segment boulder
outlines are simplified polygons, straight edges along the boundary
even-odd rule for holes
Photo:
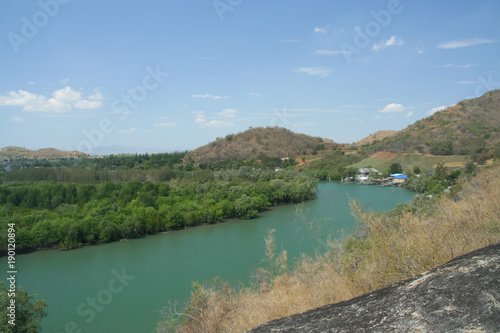
[[[390,285],[347,301],[324,306],[298,314],[268,322],[249,331],[253,333],[274,332],[388,332],[465,332],[471,333],[488,332],[500,332],[500,243],[471,252],[456,258],[445,264],[413,278]]]

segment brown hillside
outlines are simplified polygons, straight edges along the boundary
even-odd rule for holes
[[[459,154],[463,155],[476,154],[485,154],[485,152],[492,152],[500,147],[500,89],[489,92],[478,98],[461,101],[456,105],[416,122],[394,135],[374,144],[372,148],[376,151],[381,150],[386,150],[394,152],[406,152],[410,153],[417,152],[438,155],[446,155]]]
[[[47,159],[68,158],[75,157],[73,158],[84,157],[88,156],[85,153],[77,151],[63,151],[53,148],[47,148],[41,149],[36,151],[20,147],[13,146],[9,146],[0,149],[0,160],[11,159],[25,158],[32,159],[36,158],[39,159]]]
[[[375,141],[379,141],[397,134],[399,132],[395,130],[380,130],[373,134],[371,134],[355,143],[355,144],[359,146],[372,144]]]
[[[243,159],[254,158],[258,160],[264,157],[289,157],[314,154],[319,150],[328,149],[334,149],[337,145],[331,142],[325,144],[324,139],[303,134],[298,134],[284,128],[275,127],[257,128],[252,128],[244,132],[236,134],[229,134],[224,138],[220,138],[206,145],[189,152],[186,157],[186,161],[190,159],[195,163],[199,163],[212,161],[216,162],[231,159]]]

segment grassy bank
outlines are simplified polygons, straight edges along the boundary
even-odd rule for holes
[[[411,205],[401,206],[396,210],[383,214],[365,212],[356,203],[352,203],[353,214],[363,223],[356,233],[339,244],[329,244],[331,249],[318,258],[302,257],[292,272],[288,272],[286,253],[277,254],[271,232],[266,240],[268,265],[260,271],[253,287],[238,290],[221,281],[210,287],[195,286],[188,307],[181,312],[174,306],[167,307],[164,312],[165,321],[159,324],[158,332],[176,331],[181,332],[242,332],[268,321],[324,305],[349,299],[397,281],[409,278],[440,265],[458,256],[493,243],[500,242],[500,167],[496,165],[472,179],[464,180],[458,202],[442,196],[438,201],[421,197]]]

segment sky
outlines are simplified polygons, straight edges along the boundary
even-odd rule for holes
[[[400,130],[415,122],[464,99],[478,97],[491,89],[500,89],[500,0],[471,1],[387,0],[380,1],[294,0],[152,0],[148,1],[108,0],[104,1],[84,0],[0,1],[0,147],[17,146],[33,149],[52,147],[64,150],[79,150],[93,155],[126,152],[168,152],[193,149],[228,134],[242,132],[250,127],[281,126],[296,132],[327,138],[343,143],[353,142],[379,130]]]

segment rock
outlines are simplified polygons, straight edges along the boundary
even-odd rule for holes
[[[468,253],[430,271],[408,280],[399,282],[344,302],[328,305],[302,313],[268,322],[250,331],[254,333],[271,332],[411,332],[500,332],[500,243]]]
[[[459,201],[461,200],[463,195],[463,191],[460,191],[454,195],[451,199],[455,202]]]

